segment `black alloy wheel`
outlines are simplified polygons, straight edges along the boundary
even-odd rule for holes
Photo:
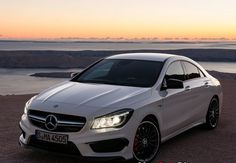
[[[157,126],[154,122],[150,121],[143,121],[139,126],[136,132],[135,138],[134,139],[133,150],[134,160],[135,158],[136,162],[140,162],[144,163],[151,162],[155,157],[158,152],[160,145],[160,134],[159,130]]]
[[[213,99],[212,97],[212,99],[209,106],[206,118],[206,124],[205,124],[208,129],[213,129],[217,127],[219,119],[219,103],[218,99],[214,97]]]

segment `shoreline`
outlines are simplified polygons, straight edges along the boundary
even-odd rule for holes
[[[36,77],[41,77],[45,78],[43,77],[50,78],[70,78],[71,73],[75,73],[73,72],[44,72],[46,73],[42,72],[37,72],[39,73],[34,73],[29,75],[29,76]],[[214,71],[210,70],[212,71],[207,70],[207,72],[213,76],[218,79],[227,79],[236,80],[236,73],[228,73],[224,72]]]
[[[214,77],[216,77],[221,83],[226,81],[234,83],[236,83],[236,72],[235,74],[227,73],[221,73],[214,71],[212,72],[211,73],[211,74],[214,73]],[[24,93],[25,92],[17,93],[8,93],[0,94],[0,97],[11,96],[29,95],[35,95],[42,91],[42,90],[46,89],[50,87],[50,84],[49,86],[45,88],[40,91],[31,91],[33,92],[29,91]],[[67,79],[69,78],[64,78]],[[39,78],[41,78],[40,76]],[[44,78],[43,76],[42,78]],[[52,84],[51,86],[53,86]]]

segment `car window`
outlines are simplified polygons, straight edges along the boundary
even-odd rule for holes
[[[109,72],[114,63],[115,62],[109,62],[105,63],[98,68],[100,69],[94,69],[94,71],[93,71],[83,78],[85,79],[85,80],[93,78],[93,79],[96,78],[101,78],[106,76]]]
[[[196,66],[188,62],[183,62],[186,69],[187,76],[187,80],[188,79],[200,78],[201,76],[199,71],[200,71]]]
[[[99,83],[117,85],[131,86],[140,87],[149,87],[153,86],[156,82],[159,76],[161,70],[163,66],[163,62],[155,61],[142,60],[122,59],[104,59],[83,72],[83,73],[76,78],[71,81],[74,81],[86,83]]]
[[[172,79],[177,79],[183,81],[185,80],[185,75],[180,61],[176,61],[172,63],[171,63],[167,70],[165,77],[166,80],[167,78],[167,80],[171,78]]]

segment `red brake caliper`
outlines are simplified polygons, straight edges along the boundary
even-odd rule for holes
[[[134,152],[138,152],[138,145],[139,141],[138,143],[139,139],[138,141],[139,135],[136,135],[134,141]]]

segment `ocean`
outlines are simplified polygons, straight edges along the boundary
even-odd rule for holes
[[[141,42],[120,42],[98,41],[94,42],[78,41],[12,41],[0,40],[0,50],[48,50],[69,51],[92,50],[136,50],[143,49],[160,50],[183,49],[218,49],[236,49],[236,41],[214,42],[178,42],[174,41],[158,42],[150,42],[145,41]]]
[[[5,50],[9,51],[16,50],[47,50],[70,51],[93,50],[128,50],[151,49],[155,50],[158,49],[160,50],[177,49],[236,49],[236,42],[172,42],[110,42],[106,41],[100,42],[73,41],[12,41],[0,40],[0,50]],[[68,80],[68,79],[48,78],[32,77],[28,75],[39,72],[62,72],[60,71],[74,72],[81,71],[81,69],[8,69],[0,68],[0,95],[15,94],[22,94],[37,93],[49,87],[61,82]],[[236,63],[222,62],[199,62],[205,69],[209,70],[213,70],[221,72],[236,73]]]
[[[43,90],[61,82],[67,81],[69,79],[63,78],[57,78],[37,77],[33,77],[29,75],[31,74],[39,72],[79,72],[82,70],[80,69],[10,69],[0,68],[0,95],[19,94],[24,94],[37,93]],[[199,62],[205,69],[209,70],[213,70],[221,72],[236,73],[236,63],[222,62]]]

